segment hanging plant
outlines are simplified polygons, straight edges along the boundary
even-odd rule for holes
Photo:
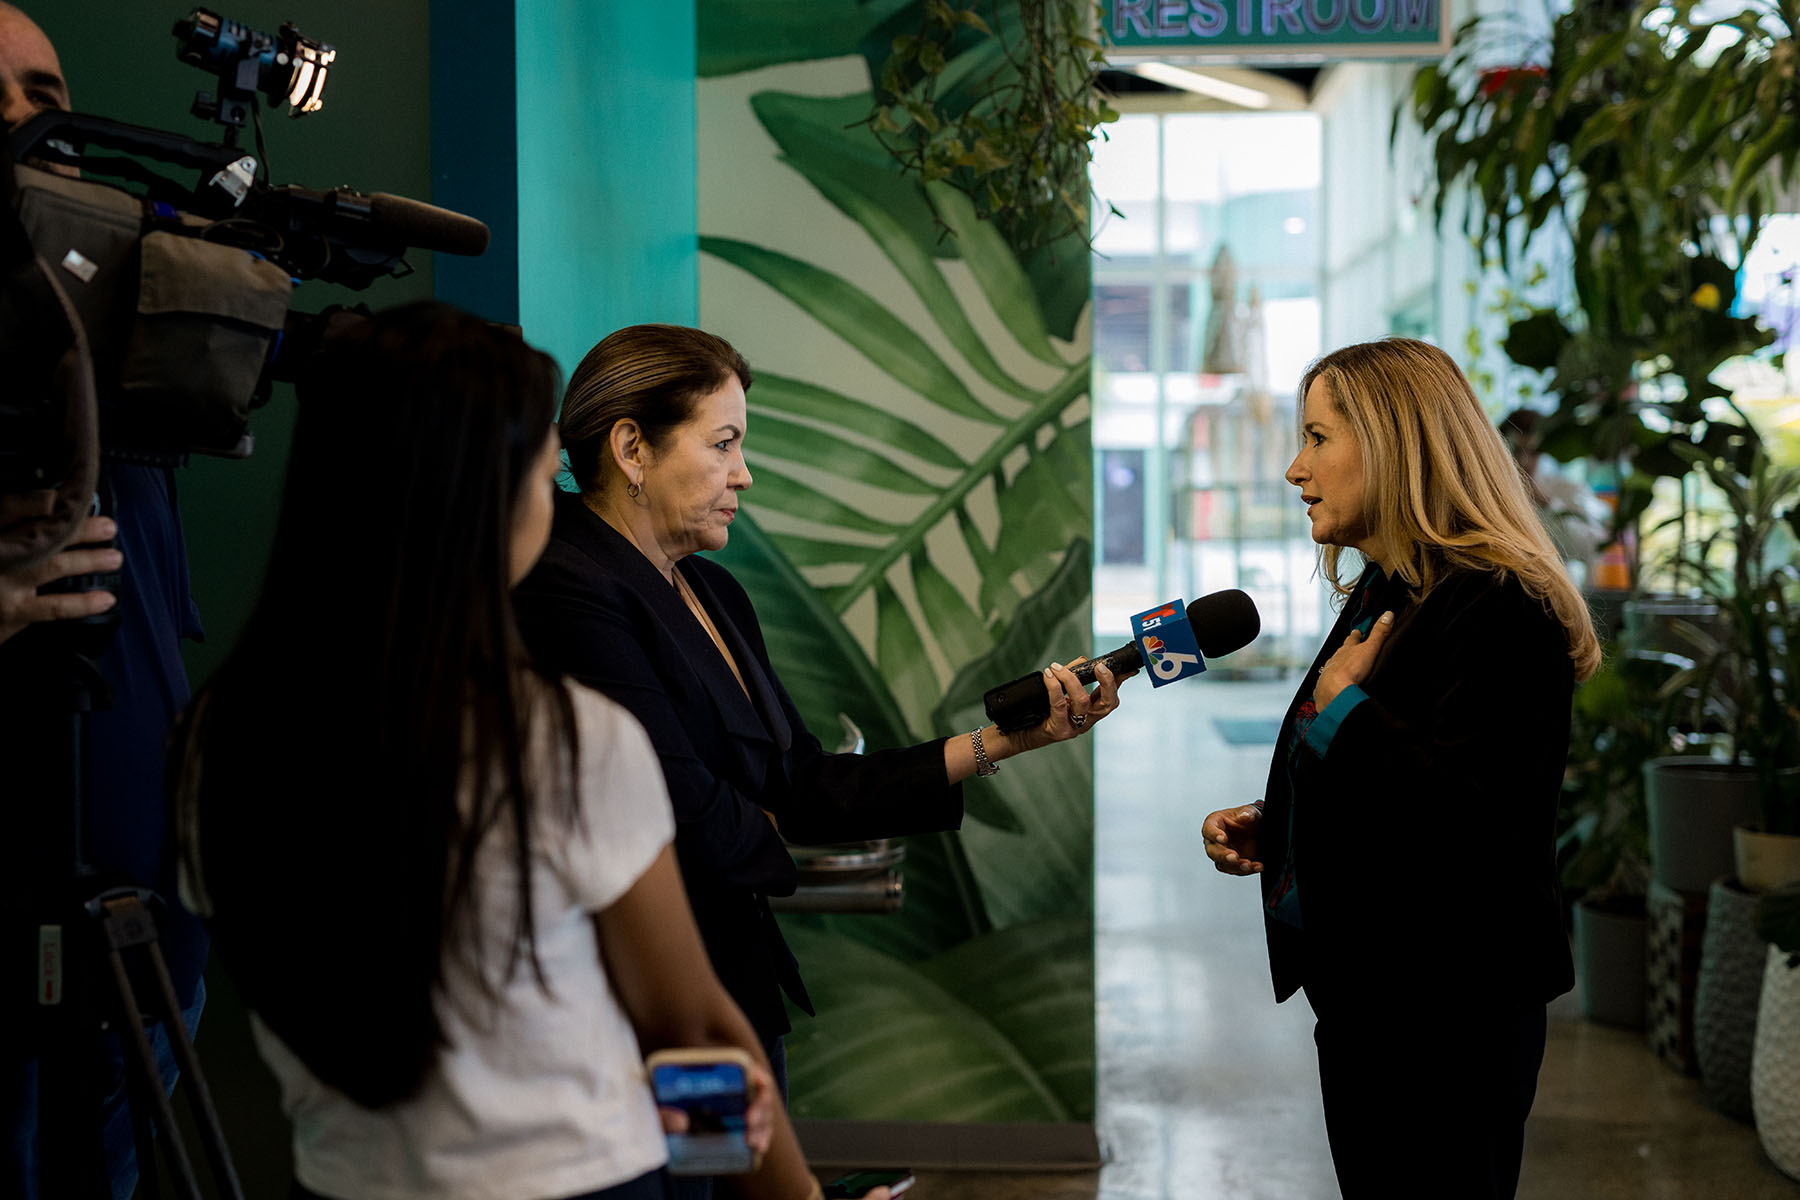
[[[891,39],[891,53],[876,72],[875,105],[865,122],[895,161],[925,184],[944,183],[969,196],[979,218],[992,221],[1021,254],[1074,233],[1088,241],[1090,191],[1087,172],[1094,135],[1119,116],[1095,85],[1105,57],[1098,38],[1100,5],[1086,0],[925,0],[915,10],[917,23]]]

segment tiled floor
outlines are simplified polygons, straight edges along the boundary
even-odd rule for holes
[[[1318,1105],[1309,1011],[1300,1000],[1278,1007],[1271,1001],[1253,881],[1220,876],[1205,861],[1197,827],[1207,811],[1260,794],[1269,748],[1227,745],[1213,726],[1213,717],[1280,716],[1291,686],[1202,680],[1169,689],[1126,693],[1124,708],[1097,729],[1100,1131],[1108,1162],[1099,1172],[1064,1175],[922,1174],[912,1195],[921,1200],[1322,1200],[1337,1196]],[[1552,1009],[1548,1052],[1528,1136],[1520,1200],[1795,1200],[1800,1190],[1763,1157],[1752,1128],[1703,1107],[1695,1081],[1680,1077],[1649,1055],[1640,1036],[1585,1023],[1572,996]]]

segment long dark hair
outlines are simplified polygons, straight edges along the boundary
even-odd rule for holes
[[[610,459],[606,449],[612,428],[622,419],[635,420],[652,448],[660,449],[667,434],[690,418],[698,401],[735,378],[747,392],[754,380],[749,365],[727,340],[699,329],[667,324],[644,324],[619,329],[592,347],[572,373],[558,422],[571,473],[583,492],[598,490]]]
[[[502,980],[528,959],[540,982],[530,900],[531,811],[527,721],[545,717],[572,779],[574,723],[566,690],[530,670],[513,621],[508,570],[512,515],[549,433],[559,381],[555,363],[512,333],[439,303],[393,308],[332,339],[299,381],[299,410],[281,517],[261,595],[240,640],[177,725],[172,765],[187,877],[205,900],[221,959],[248,1004],[319,1079],[376,1109],[415,1094],[446,1038],[433,1006],[448,955],[473,955],[477,976],[494,996],[492,965],[479,962],[473,871],[477,850],[493,830],[510,830],[518,878],[518,915]],[[573,815],[572,788],[539,787],[565,799]]]

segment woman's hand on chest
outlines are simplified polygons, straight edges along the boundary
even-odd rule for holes
[[[1376,620],[1366,639],[1360,630],[1353,630],[1327,661],[1321,671],[1313,692],[1314,706],[1322,713],[1345,688],[1363,683],[1370,676],[1374,663],[1394,626],[1394,613],[1388,610]]]

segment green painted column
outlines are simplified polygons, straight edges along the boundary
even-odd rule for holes
[[[528,339],[555,355],[567,373],[597,340],[622,325],[653,321],[693,324],[698,320],[695,179],[695,18],[692,0],[650,4],[593,3],[589,0],[517,0],[517,158],[519,318]]]
[[[476,257],[443,256],[435,266],[435,296],[499,323],[519,322],[519,273],[514,12],[514,0],[430,0],[432,203],[481,219],[491,231],[487,251]]]

